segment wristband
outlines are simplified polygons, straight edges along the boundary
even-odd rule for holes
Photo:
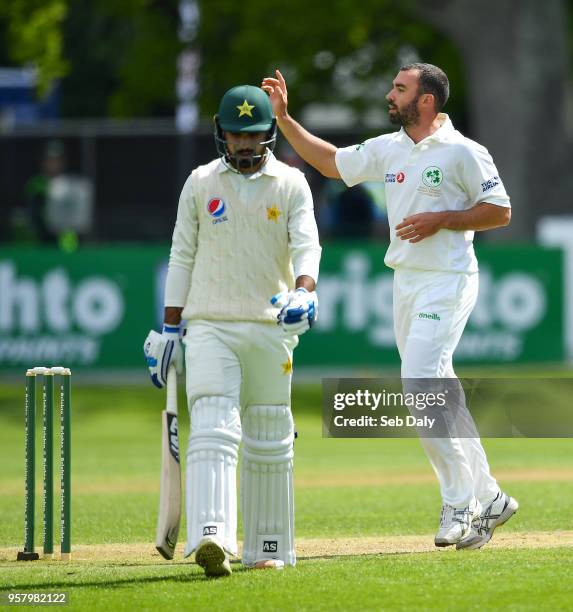
[[[166,336],[171,340],[175,340],[179,338],[180,325],[172,325],[164,323],[162,332],[164,336]]]

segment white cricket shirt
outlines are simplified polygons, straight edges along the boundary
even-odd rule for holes
[[[368,140],[361,144],[336,150],[336,165],[343,180],[349,187],[365,181],[384,181],[390,233],[390,245],[385,257],[385,264],[392,268],[406,268],[437,271],[476,272],[478,267],[473,247],[474,231],[456,231],[444,229],[418,243],[412,244],[397,237],[395,227],[406,217],[420,212],[463,211],[479,203],[488,203],[510,208],[510,201],[491,156],[485,147],[465,137],[454,128],[448,116],[440,112],[438,117],[442,124],[436,132],[415,145],[404,129]]]
[[[317,281],[321,250],[314,216],[311,190],[302,172],[279,161],[272,154],[264,167],[254,175],[242,175],[230,170],[218,159],[195,169],[185,183],[180,197],[170,256],[165,295],[165,306],[184,307],[182,315],[185,320],[199,319],[237,321],[260,321],[275,322],[277,311],[268,301],[275,293],[294,289],[295,278],[305,274]]]

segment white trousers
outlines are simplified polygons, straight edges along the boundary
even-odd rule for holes
[[[293,351],[298,343],[298,337],[286,334],[278,325],[261,323],[214,321],[191,321],[184,339],[186,364],[186,386],[188,403],[190,407],[202,396],[226,396],[244,408],[250,405],[290,405]]]
[[[188,540],[185,555],[192,554],[204,535],[215,535],[229,553],[237,554],[236,530],[237,516],[236,472],[239,440],[243,441],[243,457],[241,478],[243,522],[245,535],[243,561],[244,565],[252,565],[259,560],[273,558],[282,560],[287,564],[294,565],[296,561],[294,550],[294,509],[292,475],[294,431],[290,403],[293,351],[299,341],[274,324],[240,322],[191,321],[184,339],[186,362],[186,389],[191,421],[191,432],[187,456],[187,476],[186,499]]]
[[[401,375],[403,379],[416,378],[455,378],[452,360],[454,351],[458,344],[469,316],[476,302],[478,291],[478,274],[449,273],[402,269],[395,271],[393,295],[394,325],[397,344],[401,359]],[[485,508],[499,493],[499,486],[491,474],[485,453],[479,438],[424,438],[419,439],[439,480],[443,502],[456,507],[466,507],[475,497]]]

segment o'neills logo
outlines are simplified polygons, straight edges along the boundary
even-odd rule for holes
[[[428,313],[420,312],[422,313],[418,313],[418,318],[421,319],[437,320],[437,321],[441,320],[440,316],[438,314],[434,313]]]

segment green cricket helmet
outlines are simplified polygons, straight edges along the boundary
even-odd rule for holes
[[[268,95],[258,87],[247,85],[241,85],[232,88],[225,93],[220,102],[218,113],[214,118],[215,128],[214,134],[217,150],[223,161],[231,170],[238,171],[238,160],[236,155],[231,155],[223,132],[242,133],[250,133],[265,132],[266,136],[259,144],[266,148],[262,154],[257,154],[254,150],[252,155],[246,158],[242,156],[242,163],[241,167],[245,167],[244,163],[247,159],[247,166],[254,167],[273,150],[276,142],[276,120],[274,116]]]

